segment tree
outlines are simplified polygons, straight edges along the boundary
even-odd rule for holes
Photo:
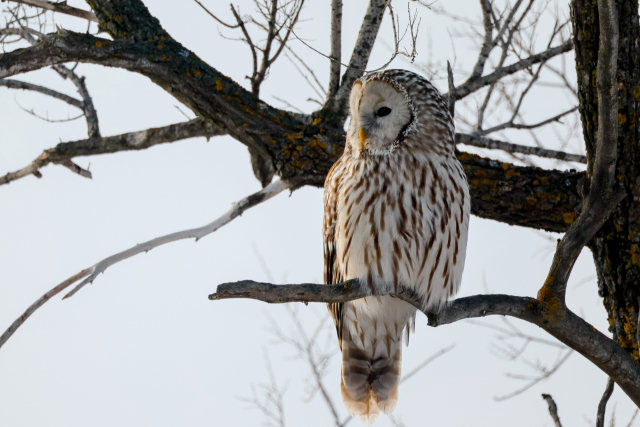
[[[458,106],[458,126],[474,125],[468,133],[457,133],[458,143],[587,164],[586,173],[520,166],[463,152],[459,156],[470,182],[473,214],[507,224],[566,233],[558,245],[548,278],[535,298],[500,295],[481,295],[459,299],[441,313],[427,313],[431,326],[443,325],[467,318],[497,314],[513,316],[537,325],[591,361],[615,381],[637,406],[640,402],[640,370],[638,366],[638,295],[636,270],[640,264],[636,239],[635,155],[639,35],[637,1],[571,1],[573,40],[562,39],[566,23],[559,20],[551,31],[547,48],[536,52],[526,38],[525,17],[535,23],[534,2],[518,1],[502,8],[482,0],[483,21],[482,45],[475,65],[462,84],[453,85],[454,73],[449,71],[449,105],[481,92],[484,98],[475,120]],[[384,0],[371,0],[348,64],[341,67],[341,1],[333,1],[329,84],[320,108],[308,115],[275,108],[259,98],[260,88],[275,60],[285,51],[296,57],[287,42],[293,38],[303,2],[257,3],[262,20],[243,17],[233,6],[231,24],[213,14],[223,27],[240,32],[251,53],[253,62],[249,91],[198,58],[163,29],[140,0],[89,1],[93,13],[58,4],[27,0],[14,3],[34,5],[96,22],[110,38],[61,30],[44,36],[18,5],[12,13],[13,17],[0,32],[5,44],[18,38],[33,45],[4,53],[0,58],[0,84],[7,87],[34,90],[57,98],[82,110],[88,126],[88,138],[59,144],[43,153],[27,167],[0,177],[1,185],[29,175],[41,176],[40,170],[50,164],[59,164],[87,178],[92,174],[72,161],[75,157],[142,149],[195,136],[229,135],[249,148],[254,172],[264,189],[240,201],[224,216],[206,226],[157,238],[108,258],[70,277],[33,304],[0,338],[1,346],[40,305],[75,283],[69,297],[114,263],[178,239],[205,237],[247,210],[283,191],[308,186],[322,186],[328,170],[341,153],[347,116],[346,102],[352,82],[364,73],[386,10],[392,13],[395,39],[392,59],[399,55],[402,34],[396,12]],[[109,137],[101,137],[96,112],[84,82],[66,63],[79,62],[122,68],[148,77],[199,117],[184,123]],[[555,70],[546,63],[576,47],[577,91],[587,157],[487,138],[489,134],[510,129],[532,130],[554,122],[574,112],[573,108],[531,125],[522,120],[519,107],[543,71]],[[565,306],[566,284],[575,261],[585,244],[593,251],[601,295],[608,313],[614,340],[605,337]],[[248,296],[271,302],[298,301],[344,301],[365,295],[355,282],[336,287],[313,285],[279,286],[242,282],[221,286],[211,299]],[[7,78],[49,66],[75,84],[82,101],[43,87]],[[503,90],[502,103],[512,103],[508,120],[487,128],[485,116],[489,116],[493,91]],[[409,34],[411,49],[405,56],[414,57],[418,23],[410,17]],[[247,27],[251,24],[267,32],[264,44],[258,44]],[[497,61],[492,73],[484,71],[492,54]],[[503,82],[519,73],[528,76],[509,85]],[[401,291],[397,296],[413,302],[414,297]],[[313,80],[314,69],[304,71]]]

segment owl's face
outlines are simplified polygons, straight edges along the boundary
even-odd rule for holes
[[[406,95],[386,81],[380,80],[374,80],[363,83],[359,79],[353,86],[350,97],[350,103],[351,121],[348,133],[347,141],[356,157],[360,157],[361,152],[376,155],[388,154],[393,150],[403,131],[412,119],[412,112],[407,100]]]

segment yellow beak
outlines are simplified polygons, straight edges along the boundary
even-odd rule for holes
[[[361,128],[359,131],[359,137],[362,144],[364,145],[365,139],[366,141],[367,136],[364,130]]]

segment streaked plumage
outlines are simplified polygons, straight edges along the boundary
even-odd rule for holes
[[[438,91],[425,79],[411,72],[400,70],[389,70],[369,75],[355,82],[350,98],[351,121],[344,153],[330,171],[325,182],[324,217],[325,283],[332,284],[357,278],[374,293],[401,285],[415,289],[425,302],[425,308],[436,309],[457,293],[464,265],[470,207],[468,188],[462,167],[455,157],[454,129],[451,117]],[[404,330],[408,341],[409,330],[414,326],[416,309],[412,306],[391,296],[374,296],[351,302],[328,305],[334,319],[343,356],[341,390],[346,410],[372,423],[381,411],[389,414],[397,404],[401,362],[401,343]]]

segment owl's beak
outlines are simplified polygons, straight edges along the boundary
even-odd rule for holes
[[[363,146],[364,146],[364,143],[367,137],[366,132],[361,128],[359,131],[359,138]]]

